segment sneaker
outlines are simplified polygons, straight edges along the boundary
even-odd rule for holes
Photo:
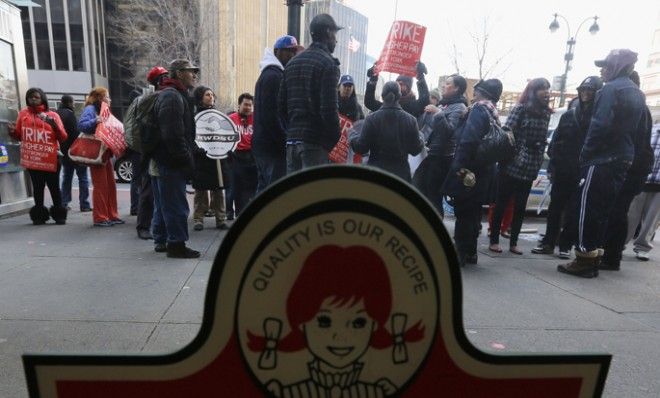
[[[114,224],[110,221],[102,221],[100,222],[96,222],[92,225],[95,227],[112,227]]]
[[[649,261],[650,257],[649,252],[635,251],[635,255],[638,260],[643,261]]]
[[[557,256],[558,258],[563,259],[570,259],[570,251],[566,250],[560,250]]]
[[[195,222],[194,225],[193,229],[196,231],[201,231],[205,228],[204,227],[202,222]]]
[[[149,230],[145,229],[138,229],[137,232],[138,237],[143,240],[148,240],[153,239],[153,238]]]
[[[535,254],[553,254],[554,252],[554,247],[546,244],[541,244],[534,248],[530,251]]]
[[[217,222],[216,224],[216,228],[222,230],[228,230],[229,228],[228,224],[226,222],[222,221],[223,222]]]
[[[234,218],[234,213],[232,212],[227,212],[226,217],[227,220],[230,221],[234,220],[235,216]]]
[[[125,221],[121,219],[112,219],[114,220],[110,220],[110,224],[111,223],[114,225],[120,225],[125,224]]]
[[[165,243],[156,243],[154,247],[154,251],[158,253],[168,252],[167,251],[167,247]]]
[[[80,212],[90,212],[94,210],[90,207],[84,207],[86,208],[82,208],[81,207]]]
[[[167,253],[167,257],[172,258],[183,258],[185,259],[198,258],[202,255],[200,252],[189,248],[185,246],[185,242],[177,242],[173,243],[168,243],[166,249]]]

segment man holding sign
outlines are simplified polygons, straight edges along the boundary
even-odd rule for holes
[[[383,103],[375,99],[375,93],[378,75],[382,70],[401,74],[396,80],[400,87],[401,93],[400,105],[404,110],[417,118],[424,112],[424,108],[429,104],[429,90],[424,76],[427,72],[426,66],[420,60],[424,42],[426,28],[422,26],[405,21],[394,21],[391,30],[380,57],[376,64],[367,71],[368,81],[365,93],[365,106],[372,111],[379,110]],[[417,87],[419,95],[418,100],[412,91],[413,78],[414,74],[417,78]]]

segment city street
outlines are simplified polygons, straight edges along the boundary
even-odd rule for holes
[[[93,228],[91,213],[79,213],[75,188],[67,225],[32,226],[27,214],[0,220],[0,385],[0,398],[27,398],[21,353],[165,353],[184,347],[196,334],[200,325],[207,279],[217,250],[226,232],[214,229],[214,219],[206,218],[207,229],[195,233],[190,222],[190,247],[202,251],[202,258],[193,260],[174,260],[154,252],[152,243],[136,238],[135,217],[129,216],[128,184],[118,184],[120,214],[127,224],[106,228]],[[562,352],[579,353],[612,353],[613,357],[603,397],[660,397],[660,252],[653,252],[649,262],[637,261],[630,250],[625,251],[621,272],[602,271],[597,279],[575,278],[556,272],[557,257],[530,255],[539,235],[531,232],[520,237],[524,255],[487,253],[486,223],[480,241],[479,264],[463,268],[464,322],[467,336],[481,350],[498,353]],[[523,227],[527,230],[545,230],[544,219],[529,217]],[[447,227],[453,229],[453,218],[448,218]],[[506,249],[508,242],[504,238],[501,242]]]

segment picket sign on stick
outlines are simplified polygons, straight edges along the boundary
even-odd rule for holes
[[[407,21],[394,21],[389,34],[375,68],[376,74],[385,71],[410,76],[416,76],[416,64],[420,60],[426,33],[426,27]]]

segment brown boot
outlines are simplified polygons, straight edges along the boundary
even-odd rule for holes
[[[597,269],[598,253],[597,249],[591,252],[582,252],[575,250],[576,258],[568,264],[558,266],[557,268],[558,272],[564,273],[585,278],[593,278],[598,276],[598,267]]]

